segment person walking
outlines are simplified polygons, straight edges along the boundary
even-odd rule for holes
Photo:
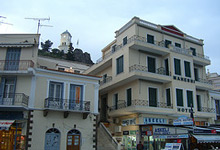
[[[137,150],[143,150],[144,148],[143,144],[142,144],[140,140],[138,145],[137,143]]]

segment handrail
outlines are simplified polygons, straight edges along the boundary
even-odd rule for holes
[[[118,150],[119,146],[118,141],[117,143],[116,139],[113,138],[111,134],[108,130],[103,123],[100,123],[100,127],[106,132],[103,133],[107,133],[106,134],[110,139],[114,145],[113,146]]]
[[[27,108],[29,100],[29,96],[28,96],[23,93],[4,93],[2,96],[0,93],[0,105],[5,105],[20,106],[26,106]]]
[[[15,71],[20,70],[27,70],[29,68],[33,68],[34,66],[34,64],[32,60],[0,60],[0,70],[14,71],[17,70]]]

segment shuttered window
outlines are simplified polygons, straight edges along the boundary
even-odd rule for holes
[[[157,107],[157,89],[155,88],[149,88],[149,106],[153,107]]]
[[[166,89],[166,98],[167,106],[171,106],[171,101],[170,88],[168,89]]]
[[[181,89],[176,89],[176,94],[177,106],[184,106],[183,103],[183,90]]]
[[[186,91],[187,95],[187,103],[188,107],[192,107],[190,106],[194,107],[193,102],[193,91],[186,90],[188,91]]]
[[[174,65],[175,69],[174,67],[175,71],[176,76],[177,75],[181,75],[181,68],[180,59],[178,59],[174,58]]]
[[[119,73],[123,72],[123,56],[122,56],[118,58],[117,57],[116,63],[117,67],[116,65],[117,70],[116,71],[118,75]]]
[[[156,63],[155,58],[149,57],[147,57],[148,67],[148,71],[154,73],[156,72]]]
[[[191,73],[190,62],[184,61],[185,73],[186,78],[187,77],[191,77]]]

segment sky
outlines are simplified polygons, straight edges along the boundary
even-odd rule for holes
[[[78,49],[79,48],[86,52],[90,53],[91,57],[94,62],[101,57],[101,50],[115,38],[115,31],[119,29],[135,16],[155,24],[166,25],[174,25],[183,32],[196,38],[204,40],[204,47],[205,55],[209,57],[212,64],[206,67],[211,73],[216,72],[220,75],[220,37],[220,0],[107,0],[55,0],[51,1],[47,0],[6,0],[1,0],[0,5],[0,16],[3,16],[7,18],[0,18],[0,22],[10,23],[14,25],[0,24],[0,34],[7,33],[37,33],[37,21],[26,19],[24,18],[50,18],[50,21],[41,21],[41,25],[49,25],[54,27],[48,27],[44,26],[40,27],[40,41],[44,42],[48,39],[53,42],[53,48],[57,48],[60,44],[60,34],[67,30],[71,33],[73,46],[77,47],[76,43],[79,39]]]

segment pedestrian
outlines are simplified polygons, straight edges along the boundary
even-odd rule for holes
[[[143,150],[144,148],[143,144],[142,144],[140,140],[138,145],[137,143],[137,150]]]

